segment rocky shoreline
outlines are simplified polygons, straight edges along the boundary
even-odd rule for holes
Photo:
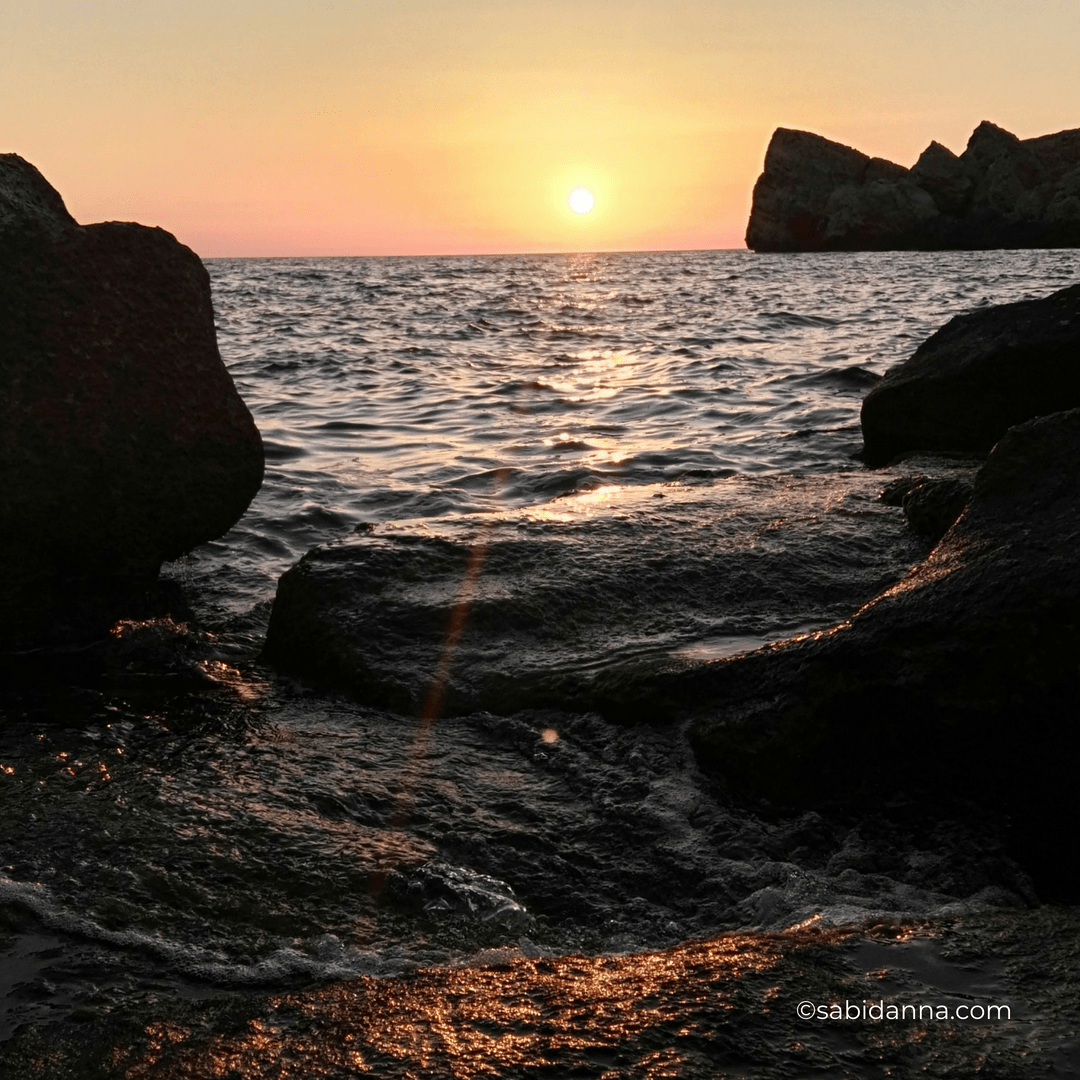
[[[76,1023],[59,1032],[26,1027],[0,1050],[0,1064],[26,1080],[108,1080],[139,1077],[208,1080],[219,1077],[266,1078],[292,1075],[342,1077],[368,1073],[388,1078],[552,1075],[711,1078],[727,1067],[746,1075],[841,1075],[855,1077],[914,1075],[943,1079],[977,1073],[1001,1078],[1073,1076],[1077,1052],[1077,915],[1045,907],[1033,913],[1005,909],[924,927],[882,922],[861,929],[803,926],[772,934],[733,934],[657,952],[606,957],[530,957],[508,950],[477,966],[421,970],[405,978],[366,978],[290,992],[162,1003],[146,1001],[102,1024]],[[806,1005],[855,1009],[845,1021],[807,1020]],[[922,1020],[891,1021],[904,1006]]]
[[[935,547],[907,577],[883,591],[874,583],[903,552],[852,573],[852,556],[814,552],[821,582],[802,574],[800,559],[746,560],[737,552],[698,555],[701,534],[676,558],[668,550],[679,507],[671,501],[664,530],[634,533],[633,545],[652,544],[640,571],[628,550],[607,578],[562,546],[537,547],[524,536],[487,531],[471,542],[361,536],[311,552],[281,579],[269,624],[265,660],[365,703],[413,715],[548,708],[600,714],[620,724],[685,722],[698,762],[742,799],[766,799],[777,812],[860,806],[878,797],[964,799],[1011,817],[1012,853],[1050,895],[1080,896],[1080,874],[1059,852],[1080,818],[1067,773],[1080,741],[1069,718],[1080,704],[1074,657],[1080,644],[1080,565],[1072,539],[1080,527],[1080,285],[1044,298],[973,312],[952,320],[869,392],[862,408],[865,462],[874,468],[911,453],[931,454],[930,477],[915,469],[882,492]],[[263,475],[260,437],[217,352],[206,274],[195,256],[162,231],[124,224],[79,227],[39,172],[14,154],[0,158],[0,232],[7,331],[3,346],[2,547],[5,634],[73,633],[58,613],[104,593],[125,597],[108,617],[145,618],[159,563],[225,531],[246,507]],[[679,618],[708,621],[714,595],[761,601],[761,582],[771,580],[788,601],[798,593],[800,620],[844,617],[827,628],[718,660],[658,659],[636,647],[612,664],[602,655],[615,625],[633,626],[644,588],[660,636],[675,634]],[[1031,153],[1064,168],[1076,148],[1073,132],[1023,144],[983,124],[963,159],[1016,163]],[[860,168],[864,185],[915,183],[849,151],[828,150],[827,160]],[[807,140],[778,137],[771,160]],[[975,476],[969,456],[991,453]],[[956,455],[969,455],[968,468],[949,468]]]
[[[746,238],[747,247],[758,252],[921,250],[1020,248],[1066,248],[1080,246],[1080,128],[1024,140],[985,120],[975,130],[960,156],[934,141],[910,169],[805,131],[777,128],[766,153],[763,172],[755,184]]]
[[[108,540],[87,529],[85,559],[63,521],[14,515],[7,566],[36,567],[17,616],[61,634],[41,589],[124,587],[112,624],[97,619],[93,646],[3,654],[10,878],[0,925],[0,957],[26,1011],[0,1050],[0,1073],[46,1077],[277,1075],[283,1067],[341,1074],[361,1061],[386,1076],[623,1069],[712,1076],[720,1058],[771,1071],[857,1069],[860,1076],[904,1068],[959,1076],[982,1053],[1002,1075],[1042,1075],[1075,1061],[1076,913],[1046,901],[1076,902],[1080,883],[1069,855],[1077,820],[1080,403],[1078,288],[954,319],[871,391],[862,410],[866,464],[820,480],[829,497],[792,508],[796,483],[782,487],[771,558],[757,563],[691,513],[683,527],[675,484],[658,504],[639,509],[656,527],[598,534],[610,567],[549,546],[549,561],[527,562],[527,533],[478,529],[473,545],[367,531],[313,550],[282,577],[262,661],[255,657],[263,626],[209,634],[191,615],[139,620],[158,562],[196,535],[185,530],[111,561]],[[105,237],[147,243],[184,271],[171,286],[194,302],[199,318],[175,334],[131,282],[122,304],[149,334],[101,318],[57,338],[44,298],[75,297],[83,314],[113,312],[101,295],[110,263],[88,263],[76,275],[83,293],[31,292],[35,322],[14,322],[24,344],[2,354],[8,402],[26,382],[19,362],[102,360],[86,369],[118,385],[143,379],[138,363],[107,364],[159,343],[166,380],[158,390],[160,425],[181,412],[169,364],[194,377],[203,358],[241,437],[205,467],[233,473],[203,532],[224,528],[246,506],[262,458],[207,349],[188,359],[183,339],[213,343],[208,304],[192,255],[157,229],[95,227]],[[265,916],[267,939],[294,939],[313,912],[384,953],[393,934],[454,941],[472,959],[390,976],[328,981],[318,955],[264,985],[175,984],[178,950],[153,953],[166,931],[130,939],[144,908],[194,922],[185,952],[206,952]],[[679,618],[706,621],[718,595],[769,615],[793,600],[823,629],[712,661],[625,657],[614,667],[570,662],[599,657],[644,608],[654,614],[642,636],[670,633]],[[794,1011],[800,997],[1012,1005],[1011,1023],[811,1026]],[[0,161],[24,185],[0,207],[0,252],[65,252],[85,243],[58,197],[21,159]],[[540,948],[502,922],[470,919],[452,886],[512,883]],[[888,518],[890,552],[843,531],[819,510],[843,485]],[[41,383],[45,418],[93,416],[57,375]],[[509,687],[489,661],[534,650],[536,677]],[[90,431],[136,445],[127,406],[110,405]],[[188,490],[209,474],[181,440],[166,452]],[[383,868],[376,847],[349,846],[369,829],[413,842]],[[27,507],[34,493],[18,462],[39,452],[8,438],[10,476]],[[85,479],[69,519],[115,495]],[[46,262],[5,270],[11,296]],[[764,500],[767,484],[748,486],[730,512]],[[424,678],[446,666],[442,698],[426,696]],[[65,458],[106,467],[96,443]],[[308,833],[329,838],[316,860],[300,846]],[[21,226],[4,217],[10,205],[32,206]],[[135,493],[123,512],[157,517]],[[398,710],[374,713],[338,695]],[[464,778],[487,775],[490,784],[465,790]]]
[[[866,457],[873,466],[920,451],[938,477],[912,473],[882,492],[883,501],[902,502],[911,525],[936,545],[912,573],[830,628],[726,659],[704,662],[632,662],[518,686],[494,668],[472,698],[451,678],[434,711],[549,706],[572,712],[593,710],[618,723],[690,721],[689,736],[700,764],[746,801],[766,800],[774,813],[865,808],[885,799],[956,803],[1007,816],[1011,854],[1033,875],[1045,896],[1080,896],[1080,874],[1060,853],[1080,821],[1080,806],[1068,777],[1080,737],[1069,717],[1080,711],[1080,691],[1074,659],[1080,645],[1080,563],[1072,540],[1080,528],[1080,409],[1076,409],[1080,363],[1079,286],[1044,299],[992,308],[956,318],[870,391],[862,410]],[[283,578],[270,623],[266,654],[276,665],[372,703],[422,712],[422,685],[390,691],[386,665],[368,665],[380,648],[402,651],[372,617],[386,581],[384,542],[368,538],[315,550]],[[450,588],[442,608],[406,608],[401,627],[402,641],[422,628],[433,644],[426,671],[437,669],[439,643],[456,610]],[[536,611],[535,581],[494,570],[501,613],[517,604]],[[470,550],[439,542],[433,555],[456,566],[455,583],[466,573]],[[506,614],[473,648],[480,657],[498,656]],[[994,448],[971,483],[970,454]],[[514,564],[514,551],[487,557]],[[467,642],[461,621],[454,646]],[[478,599],[477,619],[489,619]]]

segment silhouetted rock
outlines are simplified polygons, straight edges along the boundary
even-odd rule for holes
[[[960,157],[933,141],[910,170],[812,134],[779,127],[766,153],[764,169],[756,184],[746,238],[747,246],[758,251],[868,250],[1080,246],[1080,128],[1024,141],[985,120],[974,132]]]
[[[639,712],[699,712],[691,734],[701,765],[721,773],[734,792],[782,808],[863,804],[903,794],[920,799],[958,795],[1014,817],[1016,853],[1047,887],[1072,895],[1080,894],[1080,870],[1069,854],[1080,820],[1080,793],[1073,776],[1080,747],[1080,549],[1080,409],[1036,419],[1008,431],[980,470],[969,508],[912,574],[835,628],[692,671],[674,672],[622,690]]]
[[[833,250],[873,250],[885,247],[917,247],[921,228],[939,215],[933,199],[925,190],[910,182],[881,179],[860,184],[844,184],[832,192],[826,205],[827,222],[825,228],[826,247]]]
[[[988,451],[1010,426],[1039,415],[1080,406],[1080,288],[1079,284],[1042,299],[1002,305],[957,316],[923,343],[909,360],[889,371],[867,396],[861,409],[865,460],[872,466],[882,465],[901,453],[913,450],[939,450]]]
[[[910,180],[930,194],[941,214],[959,216],[966,212],[974,184],[961,159],[941,144],[933,140],[910,171]]]
[[[766,154],[764,171],[755,185],[752,211],[747,233],[747,246],[760,251],[811,251],[825,248],[829,198],[840,185],[862,183],[870,158],[865,154],[812,133],[781,128],[774,133]]]
[[[0,155],[0,566],[0,613],[28,613],[87,591],[152,583],[160,564],[226,532],[243,512],[262,482],[263,454],[259,434],[218,353],[208,275],[197,256],[161,229],[116,222],[80,227],[66,210],[60,196],[31,164],[14,154]]]

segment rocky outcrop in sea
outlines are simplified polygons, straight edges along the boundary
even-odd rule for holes
[[[117,221],[80,227],[38,169],[15,154],[0,155],[0,606],[5,635],[26,630],[38,615],[46,626],[55,621],[41,613],[88,594],[141,587],[154,581],[161,564],[225,533],[242,514],[262,483],[263,451],[259,433],[218,353],[208,274],[197,255],[162,229]]]
[[[1080,284],[1045,297],[958,315],[926,340],[907,361],[891,369],[866,396],[861,411],[865,461],[879,467],[898,455],[913,451],[988,452],[1010,427],[1033,417],[1080,406]]]
[[[959,157],[935,140],[910,169],[807,132],[780,128],[775,131],[765,157],[764,170],[755,185],[746,246],[760,252],[977,249],[1080,246],[1080,128],[1023,140],[986,120],[977,127]]]

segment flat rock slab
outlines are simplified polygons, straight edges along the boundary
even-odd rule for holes
[[[899,512],[880,505],[878,478],[860,471],[838,478],[811,478],[795,483],[766,478],[736,478],[710,489],[670,489],[664,499],[629,496],[625,514],[548,525],[503,518],[444,530],[445,536],[390,530],[313,549],[280,579],[266,641],[266,654],[278,667],[344,690],[362,702],[407,714],[488,710],[501,714],[542,705],[587,710],[595,705],[594,687],[658,666],[687,667],[699,656],[738,652],[807,624],[826,625],[907,572],[924,548],[901,524]]]

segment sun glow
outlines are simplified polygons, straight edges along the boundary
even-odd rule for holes
[[[579,214],[587,214],[593,209],[595,202],[593,193],[589,189],[580,187],[573,190],[570,195],[568,201],[570,206],[573,211]]]

